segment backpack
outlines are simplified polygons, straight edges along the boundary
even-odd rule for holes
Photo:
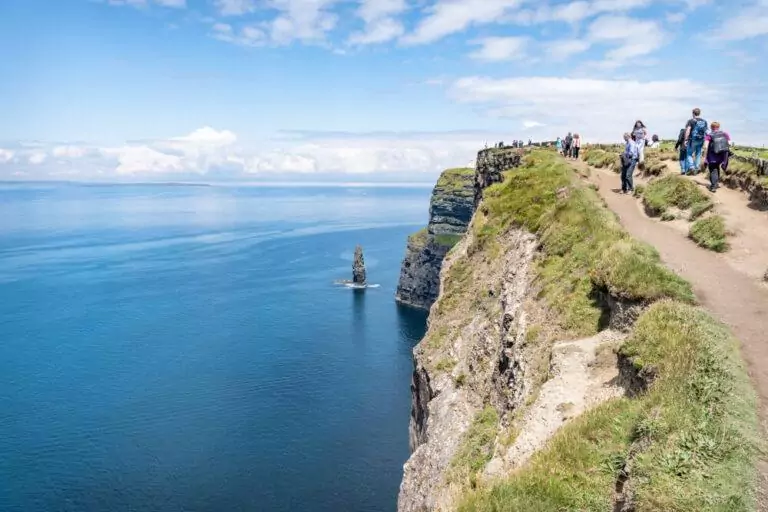
[[[691,132],[691,139],[699,141],[704,140],[707,131],[708,125],[707,121],[702,118],[692,119],[694,121]]]
[[[711,141],[712,149],[715,154],[720,154],[728,151],[729,147],[728,140],[724,132],[720,130],[711,133]]]

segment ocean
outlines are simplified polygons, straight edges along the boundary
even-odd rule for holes
[[[412,350],[425,331],[425,314],[397,307],[393,299],[407,235],[427,223],[429,187],[303,187],[57,184],[1,184],[0,189],[0,508],[3,512],[208,511],[394,511],[407,448]],[[354,245],[363,245],[370,283],[380,286],[360,291],[334,285],[336,279],[350,279]]]

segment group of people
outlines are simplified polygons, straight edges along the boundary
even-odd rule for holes
[[[563,138],[557,137],[556,144],[557,151],[566,158],[578,159],[581,146],[581,136],[577,133],[573,134],[570,132]]]
[[[505,146],[504,141],[500,141],[493,147],[498,148],[510,147],[515,148],[523,148],[525,144],[523,140],[519,140],[515,139],[509,146]],[[531,146],[533,143],[531,139],[529,139],[527,145]],[[486,141],[485,146],[487,150],[488,146]]]
[[[694,108],[691,117],[680,131],[675,149],[679,151],[679,158],[682,175],[696,175],[702,165],[701,156],[705,154],[705,162],[709,169],[710,185],[709,190],[715,192],[719,186],[719,176],[721,171],[727,170],[731,141],[730,134],[721,130],[719,122],[712,122],[710,126],[706,120],[701,117],[701,112],[700,108]],[[655,134],[648,140],[648,131],[642,120],[637,120],[633,127],[632,131],[624,134],[625,148],[621,155],[621,185],[622,193],[634,193],[633,176],[636,165],[644,163],[644,150],[646,146],[659,147],[659,138]]]

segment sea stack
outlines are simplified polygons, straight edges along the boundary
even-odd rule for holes
[[[359,244],[355,250],[354,256],[353,267],[353,283],[357,285],[366,285],[366,272],[362,248]]]

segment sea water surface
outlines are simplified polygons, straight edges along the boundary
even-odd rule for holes
[[[393,298],[407,234],[426,222],[429,188],[167,186],[145,185],[0,184],[0,508],[3,512],[114,511],[394,511],[403,462],[408,458],[409,386],[412,348],[424,332],[425,315],[396,307]],[[333,285],[333,280],[350,278],[354,245],[363,245],[370,281],[381,286],[361,292]]]

